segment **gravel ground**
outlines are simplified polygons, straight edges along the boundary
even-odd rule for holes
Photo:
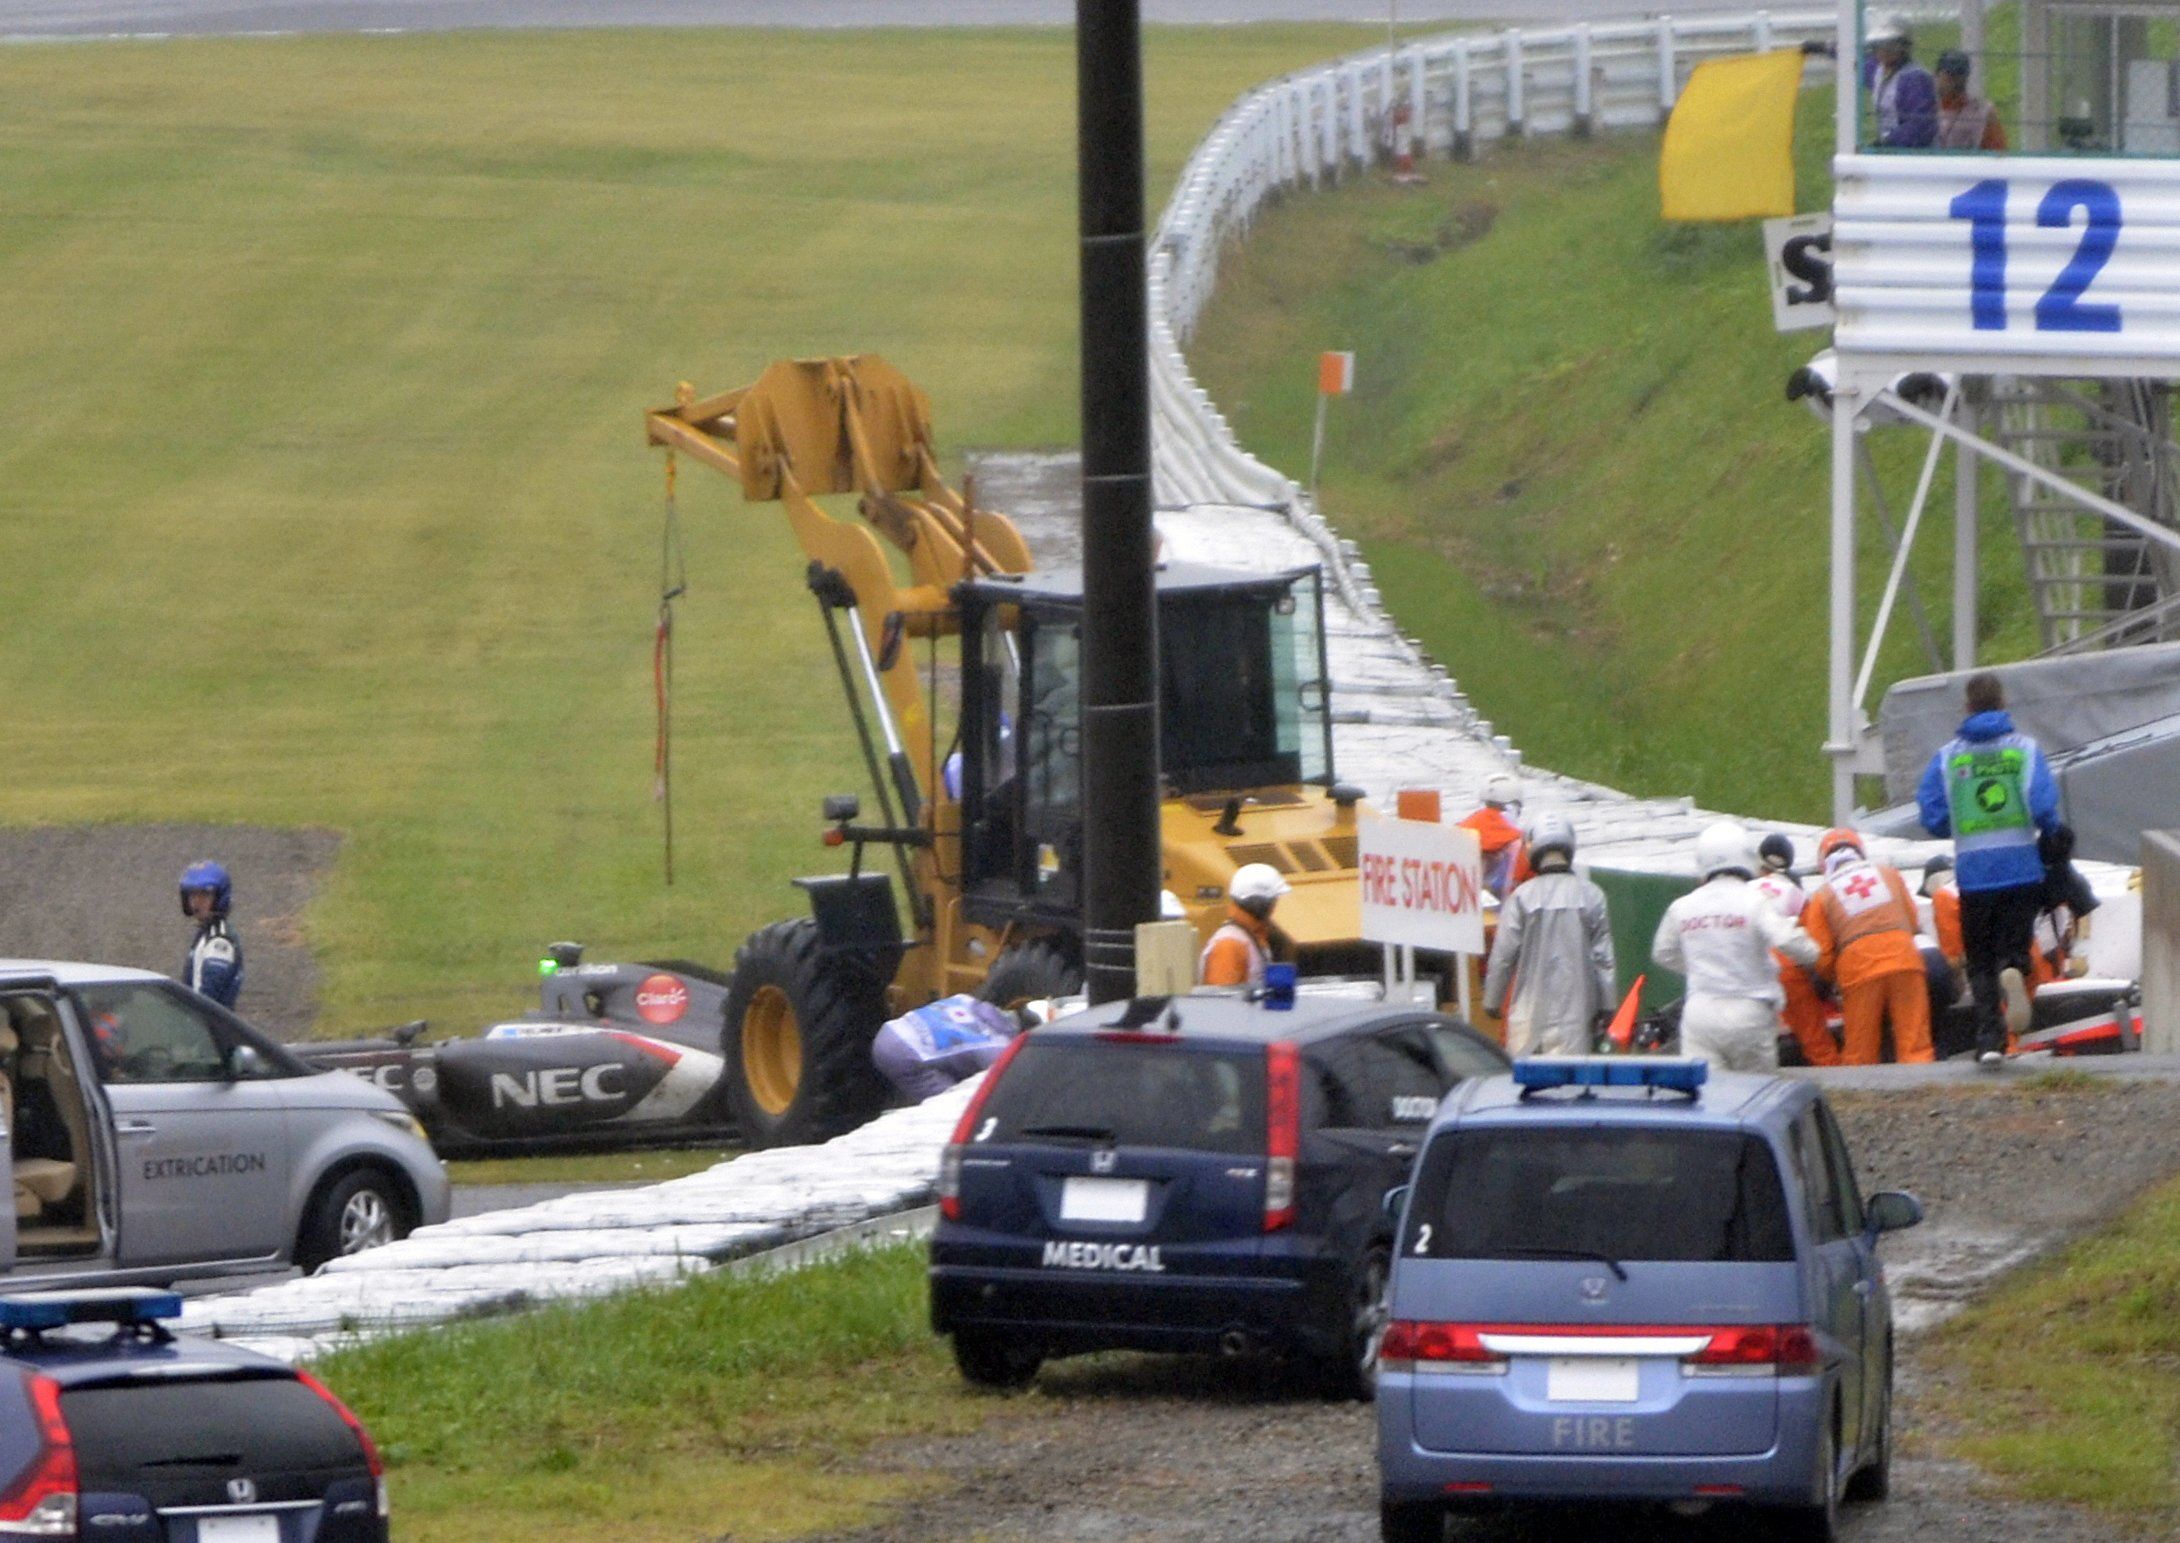
[[[863,1543],[925,1543],[937,1540],[1234,1540],[1270,1543],[1376,1538],[1374,1424],[1368,1407],[1329,1405],[1299,1392],[1272,1366],[1113,1355],[1048,1367],[1032,1394],[996,1403],[988,1428],[972,1438],[896,1445],[871,1454],[874,1466],[942,1474],[950,1488],[875,1528],[841,1536]],[[1927,1203],[1929,1224],[1887,1243],[1903,1323],[1930,1324],[2007,1267],[2096,1223],[2149,1184],[2180,1169],[2180,1090],[2165,1083],[2101,1083],[2088,1089],[2023,1078],[2003,1087],[1836,1094],[1866,1189],[1909,1187]],[[1970,1466],[1948,1461],[1917,1389],[1932,1375],[1923,1342],[1907,1338],[1900,1376],[1901,1441],[1892,1502],[1853,1511],[1846,1535],[1859,1543],[1920,1543],[1933,1537],[1993,1543],[2117,1543],[2123,1535],[2076,1511],[2010,1499]],[[1754,1540],[1764,1535],[1745,1517],[1722,1511],[1700,1519],[1575,1513],[1463,1524],[1451,1536],[1482,1540]]]
[[[0,957],[85,960],[176,974],[184,962],[192,930],[179,912],[176,880],[186,865],[205,858],[224,862],[235,879],[235,923],[245,951],[245,982],[238,1009],[247,1019],[286,1040],[307,1035],[317,1015],[318,970],[303,937],[302,915],[337,852],[340,837],[330,831],[164,824],[0,829]]]

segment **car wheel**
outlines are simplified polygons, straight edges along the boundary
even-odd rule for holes
[[[1839,1486],[1837,1478],[1837,1440],[1835,1419],[1826,1423],[1820,1455],[1820,1471],[1823,1475],[1824,1495],[1819,1504],[1789,1508],[1780,1517],[1781,1525],[1777,1530],[1784,1543],[1837,1543],[1839,1532]]]
[[[396,1181],[380,1170],[368,1168],[349,1171],[315,1197],[300,1225],[294,1263],[305,1273],[311,1273],[333,1258],[356,1254],[405,1237],[410,1229],[407,1203]]]
[[[1878,1415],[1876,1440],[1873,1453],[1868,1463],[1850,1478],[1846,1487],[1845,1498],[1851,1502],[1878,1502],[1889,1498],[1893,1400],[1891,1346],[1888,1341],[1886,1377]]]
[[[739,950],[725,1003],[722,1043],[726,1097],[745,1145],[760,1148],[824,1141],[864,1124],[885,1109],[887,1090],[871,1059],[872,1039],[885,1017],[884,983],[862,959],[826,953],[813,920],[803,918],[767,926],[748,938]]]
[[[952,1348],[957,1367],[965,1381],[976,1387],[998,1391],[1018,1390],[1031,1382],[1042,1364],[1043,1354],[993,1335],[958,1331],[952,1337]]]
[[[1426,1502],[1380,1502],[1380,1536],[1383,1543],[1442,1543],[1445,1530],[1446,1513],[1440,1506]]]
[[[1378,1354],[1386,1320],[1386,1291],[1389,1268],[1389,1250],[1375,1245],[1366,1252],[1349,1278],[1345,1301],[1347,1319],[1336,1350],[1317,1363],[1321,1387],[1327,1397],[1368,1401],[1375,1396]]]

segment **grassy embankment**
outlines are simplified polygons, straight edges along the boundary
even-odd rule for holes
[[[1430,164],[1428,186],[1409,191],[1374,176],[1273,208],[1222,265],[1220,288],[1190,352],[1199,376],[1249,446],[1299,477],[1307,472],[1317,350],[1355,350],[1357,392],[1331,412],[1322,496],[1336,525],[1362,543],[1390,606],[1534,762],[1653,795],[1692,794],[1714,807],[1821,820],[1829,800],[1823,761],[1829,444],[1824,427],[1783,398],[1787,376],[1825,343],[1825,333],[1775,334],[1757,226],[1665,226],[1657,210],[1655,134],[1498,146],[1476,165]],[[2019,556],[2000,506],[1986,506],[1983,631],[1995,656],[2019,653],[2033,638]],[[1941,469],[1914,563],[1942,649],[1949,637],[1951,464]],[[1802,208],[1828,204],[1831,94],[1805,95],[1797,145]],[[1922,439],[1904,432],[1872,438],[1897,506],[1904,506]],[[1903,606],[1882,659],[1873,707],[1886,681],[1927,669]],[[1865,617],[1881,587],[1889,549],[1867,513],[1861,539]]]
[[[1937,1397],[1960,1452],[2005,1477],[2029,1496],[2090,1505],[2149,1537],[2180,1535],[2180,1181],[2153,1191],[2115,1226],[2012,1278],[2001,1291],[1944,1326],[1936,1347],[1947,1378]]]
[[[374,1431],[388,1460],[397,1536],[415,1543],[566,1543],[602,1539],[778,1539],[854,1525],[929,1485],[929,1478],[865,1456],[887,1436],[957,1434],[976,1429],[992,1404],[965,1391],[926,1323],[923,1250],[896,1247],[768,1279],[708,1274],[682,1287],[405,1336],[329,1358],[318,1370]]]
[[[8,720],[0,822],[189,820],[339,827],[348,834],[337,873],[306,923],[324,973],[327,1030],[422,1016],[453,1026],[505,1011],[541,939],[580,936],[603,956],[726,958],[745,931],[797,906],[786,879],[819,864],[817,798],[856,782],[849,730],[783,518],[697,470],[682,479],[691,591],[679,614],[678,886],[662,888],[652,783],[651,648],[663,473],[638,418],[686,378],[709,390],[746,382],[773,356],[880,350],[928,387],[943,446],[1064,444],[1076,436],[1072,35],[1036,32],[489,34],[37,46],[0,50],[0,424],[1,696]],[[1215,114],[1247,86],[1375,35],[1321,26],[1151,31],[1146,45],[1152,187],[1162,190]]]

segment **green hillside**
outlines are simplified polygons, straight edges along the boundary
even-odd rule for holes
[[[1298,477],[1307,473],[1317,351],[1355,350],[1356,394],[1333,406],[1323,477],[1324,507],[1343,533],[1361,540],[1391,609],[1534,762],[1653,795],[1692,794],[1712,806],[1820,820],[1829,810],[1829,774],[1824,762],[1829,441],[1826,428],[1783,394],[1788,375],[1824,345],[1825,333],[1774,334],[1758,228],[1666,226],[1658,219],[1655,134],[1500,146],[1475,165],[1429,164],[1429,185],[1411,191],[1374,177],[1277,204],[1222,264],[1220,288],[1189,353],[1199,377],[1251,448]],[[2017,547],[1996,503],[1986,509],[1984,632],[1995,650],[2019,653],[2033,636]],[[1950,463],[1917,546],[1917,570],[1941,647],[1949,637]],[[1805,96],[1798,141],[1803,209],[1829,202],[1830,92]],[[1871,441],[1901,507],[1924,441],[1900,431]],[[1904,607],[1882,661],[1881,682],[1928,668]],[[1881,589],[1888,549],[1872,515],[1861,542],[1865,617]]]
[[[783,518],[701,473],[683,479],[692,582],[680,625],[679,887],[663,890],[651,782],[651,641],[663,475],[639,422],[683,378],[713,390],[747,382],[772,356],[880,350],[929,387],[945,446],[1071,443],[1076,426],[1072,35],[1052,31],[511,33],[8,47],[0,58],[0,540],[6,607],[0,626],[0,822],[171,820],[335,826],[349,835],[332,888],[308,919],[326,976],[329,1030],[426,1014],[455,1026],[507,1008],[542,940],[580,936],[608,955],[725,960],[744,931],[794,906],[788,875],[821,864],[818,795],[854,783],[852,743]],[[1153,187],[1163,189],[1214,116],[1243,88],[1374,34],[1316,27],[1153,31],[1146,43]]]

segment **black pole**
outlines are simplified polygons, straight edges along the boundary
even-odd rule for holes
[[[1158,918],[1161,881],[1156,612],[1154,590],[1144,221],[1142,99],[1138,0],[1077,0],[1084,568],[1083,729],[1085,822],[1084,887],[1086,986],[1092,1004],[1120,999],[1134,992],[1134,927]]]

